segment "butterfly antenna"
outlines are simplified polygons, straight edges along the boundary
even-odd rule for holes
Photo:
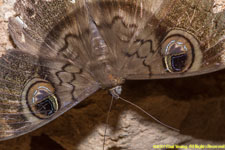
[[[181,130],[179,130],[164,123],[159,120],[150,114],[139,106],[123,98],[118,95],[118,98],[123,101],[130,104],[131,105],[137,108],[143,112],[157,122],[162,125],[166,127],[175,131],[179,132]]]
[[[104,150],[105,146],[106,136],[107,130],[108,128],[109,116],[112,109],[114,99],[113,95],[111,101],[108,112],[107,113],[106,124],[104,134],[103,146],[103,150]]]

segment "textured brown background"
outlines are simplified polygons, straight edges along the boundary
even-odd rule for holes
[[[114,102],[109,122],[108,135],[106,138],[106,147],[110,150],[120,150],[124,149],[133,150],[151,150],[154,144],[178,144],[182,145],[197,144],[225,144],[225,70],[219,72],[206,75],[181,79],[160,80],[140,81],[127,81],[123,87],[122,97],[127,99],[143,108],[166,124],[177,128],[181,130],[179,133],[166,128],[161,125],[156,123],[142,112],[130,105],[119,100]],[[102,150],[103,138],[107,113],[111,98],[107,91],[99,91],[57,119],[43,127],[33,132],[11,140],[0,142],[0,150],[46,150],[50,149],[57,150]],[[1,38],[0,43],[0,50],[11,47],[7,33],[7,20],[9,16],[14,15],[11,11],[14,0],[4,2],[0,0],[0,34]]]

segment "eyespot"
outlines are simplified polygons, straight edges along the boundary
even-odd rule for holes
[[[163,61],[167,70],[170,72],[184,72],[188,70],[191,66],[193,62],[194,58],[194,52],[192,44],[188,39],[183,36],[179,35],[174,35],[170,36],[164,41],[162,46],[163,54]]]
[[[29,81],[29,82],[26,86],[26,96],[27,104],[30,109],[31,112],[37,117],[41,119],[46,119],[50,117],[55,113],[58,111],[59,107],[58,101],[56,96],[54,94],[55,90],[53,86],[47,81],[40,79],[36,79],[36,78]]]
[[[161,46],[161,54],[163,57],[162,62],[163,60],[164,67],[168,72],[173,73],[177,73],[194,72],[198,70],[201,66],[203,57],[202,51],[200,47],[200,43],[197,37],[192,33],[188,31],[181,29],[175,29],[170,31],[164,39]]]

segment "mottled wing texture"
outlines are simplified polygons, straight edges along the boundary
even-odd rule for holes
[[[109,48],[113,57],[115,57],[118,63],[117,67],[122,76],[127,79],[139,79],[162,78],[181,77],[202,74],[222,69],[225,67],[225,13],[224,9],[215,11],[216,1],[212,0],[206,0],[202,1],[196,0],[131,0],[113,0],[103,1],[93,0],[88,6],[91,15],[102,37]],[[172,73],[167,70],[163,61],[164,58],[163,45],[167,38],[177,35],[177,41],[179,37],[183,37],[189,41],[193,52],[193,56],[190,66],[187,70],[180,72]]]
[[[66,1],[49,1],[17,0],[15,7],[17,13],[17,17],[11,18],[9,24],[9,30],[17,49],[11,50],[7,50],[0,59],[0,140],[4,140],[24,134],[33,130],[45,124],[54,119],[99,89],[99,84],[94,80],[90,72],[86,66],[88,53],[84,47],[87,44],[82,44],[84,39],[76,37],[80,35],[79,31],[82,26],[76,26],[76,20],[66,17],[72,10],[76,9],[75,5]],[[47,94],[51,93],[46,99],[41,99]],[[40,100],[40,103],[35,103],[36,99]],[[67,44],[72,39],[72,45]],[[46,113],[40,110],[47,110]],[[36,90],[36,92],[31,92]]]

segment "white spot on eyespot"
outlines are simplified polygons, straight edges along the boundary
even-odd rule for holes
[[[184,45],[185,52],[186,51],[188,51],[187,47]]]
[[[167,54],[170,46],[171,45],[175,43],[175,40],[173,40],[167,45],[166,50],[166,52]]]
[[[225,10],[225,0],[215,0],[213,8],[213,12],[215,13],[219,13]]]

